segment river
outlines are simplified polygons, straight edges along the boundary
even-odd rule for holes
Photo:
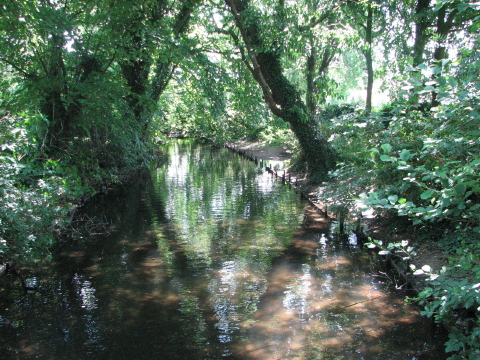
[[[358,247],[354,236],[340,237],[335,235],[330,223],[299,197],[297,193],[254,164],[225,149],[202,145],[189,141],[174,141],[168,147],[169,159],[167,164],[139,175],[135,185],[126,186],[96,199],[78,214],[71,236],[61,241],[49,267],[24,272],[28,283],[40,290],[24,293],[17,281],[0,285],[0,359],[189,359],[295,359],[299,360],[444,359],[443,340],[428,321],[418,315],[418,307],[404,304],[404,293],[387,287],[378,275],[376,259]]]

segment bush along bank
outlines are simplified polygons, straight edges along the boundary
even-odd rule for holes
[[[4,113],[0,118],[0,132],[3,136],[0,157],[0,276],[9,271],[17,275],[22,267],[31,268],[46,264],[52,259],[52,251],[62,236],[72,232],[72,219],[77,208],[83,205],[96,194],[103,192],[110,186],[128,181],[129,175],[146,166],[146,162],[152,158],[148,149],[137,149],[138,161],[131,160],[122,166],[118,166],[119,160],[111,166],[101,166],[97,157],[92,157],[89,153],[72,155],[73,151],[80,151],[73,145],[54,155],[47,153],[41,141],[29,127],[42,122],[41,116],[24,114],[16,116]]]
[[[445,61],[442,68],[422,69],[422,73],[437,73],[433,89],[431,80],[418,81],[419,70],[405,76],[405,93],[398,94],[398,100],[371,114],[360,111],[331,111],[327,108],[318,115],[319,126],[324,134],[339,152],[341,159],[336,169],[330,173],[330,180],[316,187],[307,187],[310,199],[317,203],[331,215],[344,222],[355,223],[355,230],[363,237],[362,227],[368,227],[368,246],[376,250],[419,295],[407,301],[416,301],[423,307],[422,314],[447,328],[450,333],[445,349],[452,359],[480,359],[480,175],[480,98],[478,76],[478,61],[474,67]],[[372,230],[379,219],[387,219],[388,226],[383,226],[384,237]],[[436,104],[427,103],[435,88]],[[469,76],[457,76],[462,72],[470,72]]]
[[[478,76],[467,78],[462,84],[447,74],[438,76],[437,85],[439,104],[428,110],[400,101],[379,112],[366,116],[358,112],[331,119],[324,119],[321,125],[336,148],[341,150],[343,161],[331,175],[331,182],[317,189],[318,202],[326,204],[338,214],[356,219],[359,212],[378,218],[389,218],[389,233],[401,232],[403,237],[393,241],[387,236],[379,240],[375,234],[370,234],[369,247],[378,249],[380,256],[394,260],[399,272],[405,275],[405,281],[415,284],[419,294],[409,301],[417,301],[423,308],[422,314],[445,326],[451,332],[445,350],[452,356],[448,359],[480,359],[480,151],[480,109]],[[425,85],[418,85],[416,93],[423,96],[427,93]],[[424,256],[425,252],[440,254],[441,258]]]

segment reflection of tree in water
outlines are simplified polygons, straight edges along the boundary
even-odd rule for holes
[[[419,326],[414,312],[386,294],[369,275],[370,258],[364,256],[355,245],[330,235],[328,222],[312,209],[305,210],[297,195],[260,169],[223,149],[214,149],[183,142],[170,147],[170,165],[152,171],[152,176],[139,177],[136,186],[106,196],[87,214],[107,219],[111,230],[108,237],[92,237],[76,243],[66,243],[56,256],[56,266],[45,279],[42,296],[29,303],[25,300],[8,304],[14,311],[7,314],[15,325],[15,337],[10,336],[9,343],[30,356],[66,358],[73,353],[96,359],[153,359],[161,357],[171,359],[272,359],[277,357],[295,359],[331,359],[342,356],[347,359],[385,357],[401,359],[408,349],[424,349],[425,345],[416,343],[407,347],[403,341],[411,341],[412,327]],[[6,317],[0,312],[0,329],[6,329]],[[1,348],[8,347],[2,338]]]

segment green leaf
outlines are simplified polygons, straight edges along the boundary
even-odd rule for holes
[[[465,184],[461,183],[459,183],[455,186],[455,190],[458,195],[464,195],[466,191],[466,187]]]
[[[424,200],[427,199],[431,198],[436,193],[435,190],[431,189],[424,191],[420,196],[420,198]]]
[[[465,302],[465,308],[468,309],[472,306],[475,300],[473,297],[468,298]]]
[[[412,156],[412,155],[409,150],[403,149],[400,154],[400,159],[404,161],[408,161]]]
[[[388,153],[392,151],[392,146],[390,144],[386,143],[387,144],[382,144],[381,146],[382,150],[386,153]]]
[[[458,83],[456,79],[454,77],[450,76],[449,78],[448,76],[448,83],[453,87],[455,87]]]
[[[385,162],[394,162],[395,160],[396,159],[387,155],[381,155],[380,157],[380,161],[381,160]]]
[[[397,202],[398,198],[398,196],[396,195],[390,195],[389,197],[388,195],[388,200],[393,204],[395,204]]]
[[[377,253],[380,255],[386,255],[391,254],[390,251],[384,250],[380,251]]]

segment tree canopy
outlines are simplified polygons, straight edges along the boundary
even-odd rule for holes
[[[172,132],[221,144],[243,138],[263,138],[296,143],[297,168],[308,172],[311,183],[323,183],[320,198],[342,217],[369,208],[379,214],[401,216],[428,233],[443,249],[456,251],[460,260],[449,269],[469,270],[466,282],[478,280],[480,217],[480,104],[479,3],[465,0],[158,0],[20,0],[0,2],[0,135],[0,257],[31,265],[49,258],[50,251],[68,223],[69,217],[86,198],[112,183],[120,183],[158,156],[158,145]],[[449,299],[448,305],[433,301],[425,314],[444,322],[451,321],[444,309],[475,308],[480,302],[473,283],[458,283],[454,276],[419,296],[424,299],[434,296]],[[453,335],[446,348],[476,358],[479,346],[474,330]],[[384,251],[404,246],[396,244]]]

